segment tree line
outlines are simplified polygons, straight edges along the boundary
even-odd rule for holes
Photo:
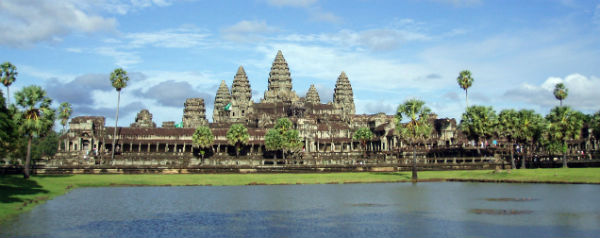
[[[468,105],[468,90],[472,85],[474,80],[469,70],[460,71],[457,81],[459,85],[465,92],[465,111],[461,117],[459,128],[468,139],[480,143],[495,138],[502,138],[510,142],[511,166],[516,169],[513,144],[519,143],[524,145],[527,157],[531,158],[533,151],[544,151],[550,154],[563,153],[563,166],[566,167],[567,141],[581,138],[581,133],[584,123],[592,129],[594,138],[600,138],[600,111],[592,115],[587,115],[568,106],[563,106],[563,101],[568,95],[568,90],[563,83],[557,84],[554,91],[555,98],[561,103],[544,116],[528,109],[517,110],[505,109],[498,113],[490,106]],[[32,153],[36,159],[41,155],[52,155],[56,152],[59,134],[53,131],[54,121],[58,118],[63,127],[60,133],[66,133],[66,126],[72,113],[72,106],[67,102],[62,102],[57,110],[51,108],[52,100],[41,87],[33,85],[25,87],[14,94],[15,102],[10,102],[9,88],[16,80],[18,73],[16,67],[9,62],[5,62],[0,67],[0,80],[6,88],[6,100],[0,90],[0,157],[25,158],[24,175],[28,179]],[[413,149],[413,178],[417,179],[416,162],[416,148],[431,138],[433,129],[431,109],[425,105],[424,101],[417,99],[409,99],[398,106],[395,117],[396,125],[395,134]],[[266,150],[280,152],[283,158],[302,149],[302,141],[292,122],[287,118],[280,118],[264,137]],[[115,144],[121,91],[126,88],[129,78],[127,72],[120,67],[110,73],[110,82],[117,92],[117,103],[113,136],[113,145]],[[229,144],[235,147],[237,156],[239,156],[242,146],[248,143],[250,138],[247,128],[242,124],[233,124],[227,132],[226,137]],[[194,145],[199,148],[203,160],[207,149],[211,149],[215,138],[208,126],[199,126],[195,131],[192,138]],[[366,143],[373,139],[374,135],[368,127],[357,128],[351,139],[360,142],[366,157]],[[112,150],[111,159],[115,158]]]

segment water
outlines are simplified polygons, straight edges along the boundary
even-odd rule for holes
[[[68,194],[54,199],[12,220],[0,225],[0,236],[5,237],[448,237],[469,236],[502,237],[513,236],[524,237],[600,237],[600,186],[594,185],[448,183],[393,183],[371,184],[243,186],[221,187],[124,187],[76,189]]]

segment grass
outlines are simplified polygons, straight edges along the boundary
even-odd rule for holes
[[[362,172],[358,173],[318,173],[296,174],[195,174],[153,175],[149,174],[135,175],[52,175],[34,176],[27,181],[16,175],[0,176],[0,223],[20,213],[28,211],[37,205],[55,197],[62,195],[75,188],[84,187],[129,186],[176,186],[199,185],[223,186],[277,184],[326,184],[349,183],[396,182],[410,181],[410,172],[385,173],[381,172]],[[477,181],[504,182],[549,182],[572,183],[593,183],[600,184],[600,168],[579,168],[575,169],[535,169],[504,171],[496,172],[489,170],[452,171],[429,171],[419,172],[419,180],[438,180]]]

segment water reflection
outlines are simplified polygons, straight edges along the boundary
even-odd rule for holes
[[[416,237],[479,236],[494,237],[517,236],[550,237],[574,236],[583,237],[600,235],[600,210],[595,201],[600,192],[596,185],[493,184],[473,183],[387,183],[380,184],[293,185],[285,186],[191,187],[126,187],[77,189],[66,195],[55,199],[0,226],[0,236],[21,237],[259,237],[348,237],[364,236],[377,237]]]

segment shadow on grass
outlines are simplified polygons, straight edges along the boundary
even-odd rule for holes
[[[0,203],[6,203],[23,202],[24,200],[15,196],[22,195],[40,195],[48,193],[49,191],[42,188],[36,181],[29,179],[24,179],[20,176],[15,176],[11,175],[9,176],[0,176]]]
[[[412,175],[410,173],[406,173],[390,172],[371,172],[368,174],[375,175],[383,175],[388,176],[393,175],[391,176],[396,176],[400,179],[403,179],[410,180]]]

